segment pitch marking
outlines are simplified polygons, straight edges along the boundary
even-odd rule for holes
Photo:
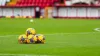
[[[72,34],[89,34],[100,33],[100,32],[82,32],[78,33],[58,33],[46,34],[43,35],[64,35],[69,34],[67,35]],[[18,37],[20,35],[4,35],[0,36],[1,37],[10,37],[14,36]]]
[[[0,54],[0,56],[58,56],[56,55],[38,55],[26,54]]]
[[[93,30],[100,32],[100,28],[96,28]]]

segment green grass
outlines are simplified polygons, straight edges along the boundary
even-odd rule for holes
[[[47,20],[43,19],[44,20],[35,19],[34,22],[31,23],[29,20],[30,19],[0,19],[0,54],[1,54],[0,56],[18,56],[17,54],[26,54],[34,56],[100,56],[100,32],[97,32],[92,29],[99,28],[100,28],[100,20],[78,20],[80,19],[73,20],[57,19],[59,20],[55,19],[45,19]],[[18,35],[25,34],[25,29],[32,27],[36,29],[38,35],[39,34],[44,34],[46,37],[46,43],[44,44],[19,44],[17,40],[18,40]],[[15,54],[17,55],[1,55],[3,54]],[[96,33],[93,33],[94,32]]]

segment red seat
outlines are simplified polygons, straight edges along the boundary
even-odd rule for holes
[[[16,5],[19,6],[17,5],[24,6],[41,6],[39,7],[43,6],[41,7],[47,6],[51,6],[56,2],[60,0],[19,0]]]

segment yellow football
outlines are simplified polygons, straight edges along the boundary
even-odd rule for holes
[[[18,38],[18,42],[22,44],[23,43],[27,43],[26,39],[27,41],[27,37],[24,33],[22,36],[21,34]]]
[[[35,35],[36,33],[35,29],[33,28],[29,28],[26,30],[26,34],[27,36],[30,35]]]

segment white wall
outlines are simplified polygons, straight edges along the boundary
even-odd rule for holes
[[[98,8],[98,17],[100,17],[100,8]]]
[[[15,8],[13,9],[14,11],[14,16],[22,16],[22,8]]]
[[[98,17],[99,15],[98,8],[87,8],[87,17]]]
[[[67,11],[68,17],[76,17],[78,15],[76,13],[77,9],[75,8],[68,8],[70,7],[67,8],[68,10],[67,9],[68,13]]]
[[[31,16],[34,16],[35,18],[35,9],[33,8],[31,8]]]
[[[35,16],[35,12],[34,8],[0,8],[0,16]]]
[[[0,16],[2,16],[2,8],[0,8]]]
[[[87,14],[86,9],[87,8],[77,8],[77,16],[80,17],[86,17],[86,12]]]
[[[90,8],[86,7],[88,8],[83,7],[77,8],[79,7],[74,8],[76,7],[70,8],[72,7],[61,7],[58,9],[55,7],[53,10],[52,16],[56,17],[54,16],[63,17],[100,17],[100,8]],[[35,12],[34,8],[0,8],[0,16],[19,16],[17,15],[22,16],[35,16]]]
[[[52,16],[57,17],[57,8],[55,7],[54,6]]]
[[[95,8],[81,7],[67,7],[63,8],[65,7],[61,7],[59,8],[57,13],[58,13],[58,17],[100,17],[100,8]],[[57,11],[56,9],[53,11]]]
[[[60,17],[66,17],[67,15],[67,8],[66,7],[64,8],[59,8],[58,11],[59,12],[58,15]]]
[[[13,15],[13,11],[12,8],[2,8],[3,10],[3,16],[12,16]]]
[[[30,16],[31,14],[31,9],[29,8],[22,8],[23,13],[21,14],[24,16]]]
[[[14,8],[14,16],[19,16],[17,15],[24,16],[35,16],[35,12],[34,8]]]

